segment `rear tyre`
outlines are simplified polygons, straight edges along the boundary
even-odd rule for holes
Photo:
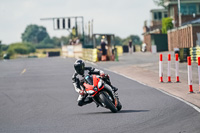
[[[109,101],[111,100],[107,97],[109,97],[107,93],[102,92],[102,94],[101,92],[99,96],[101,100],[104,104],[105,104],[106,108],[110,109],[114,114],[115,112],[116,114],[117,110],[115,106],[112,102],[113,101]]]

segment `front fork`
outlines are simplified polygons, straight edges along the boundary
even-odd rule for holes
[[[116,107],[118,103],[118,98],[119,100],[118,95],[115,91],[114,93],[111,87],[112,86],[107,85],[109,84],[104,83],[104,89],[101,91],[104,91],[108,93],[111,98],[111,100]],[[94,97],[92,95],[91,97],[96,104],[98,108],[99,105],[101,105],[103,108],[104,106],[99,99],[99,97],[97,93]]]
[[[97,107],[100,105],[103,107],[105,107],[103,105],[99,100],[98,96],[97,95],[99,94],[96,95],[93,97],[92,98],[94,102],[95,102]]]

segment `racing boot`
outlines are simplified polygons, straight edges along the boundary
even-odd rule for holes
[[[95,102],[96,104],[97,109],[99,106],[99,104]]]
[[[112,85],[112,89],[114,93],[119,89],[117,88],[113,86]]]

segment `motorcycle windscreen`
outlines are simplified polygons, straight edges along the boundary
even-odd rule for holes
[[[91,85],[93,85],[93,77],[88,75],[88,76],[85,77],[86,82]]]

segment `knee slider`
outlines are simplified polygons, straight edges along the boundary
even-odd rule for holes
[[[78,101],[78,106],[83,106],[84,105],[83,101]]]

